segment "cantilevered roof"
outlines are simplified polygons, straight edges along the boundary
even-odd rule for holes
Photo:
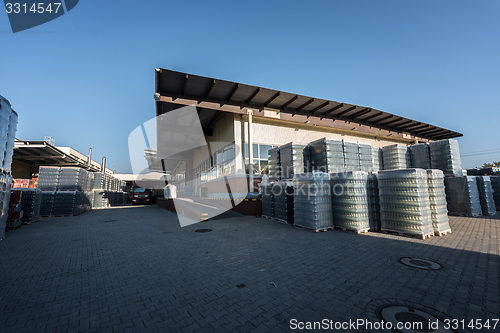
[[[267,108],[280,110],[280,112],[311,117],[337,119],[396,132],[405,132],[415,136],[431,140],[447,139],[463,136],[463,134],[436,126],[399,116],[372,108],[285,92],[244,84],[184,73],[160,68],[157,72],[156,83],[156,98],[166,96],[174,98],[189,99],[208,102],[260,109]]]
[[[45,141],[25,141],[16,139],[15,142],[13,160],[23,162],[35,166],[71,166],[83,168],[93,172],[97,172],[101,171],[101,164],[97,163],[96,161],[92,160],[89,166],[88,157],[69,147],[62,147],[54,146]],[[111,173],[112,171],[106,168],[106,172]]]

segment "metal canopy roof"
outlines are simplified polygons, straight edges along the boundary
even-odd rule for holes
[[[320,118],[338,119],[396,132],[406,132],[418,137],[434,140],[453,138],[463,136],[463,134],[418,121],[406,118],[371,108],[290,93],[228,81],[205,77],[164,69],[160,69],[157,74],[156,87],[156,93],[162,96],[168,96],[174,98],[183,98],[237,106],[261,109],[268,108],[280,110],[280,112]]]
[[[22,162],[37,166],[71,166],[83,168],[93,172],[97,172],[101,171],[101,164],[98,163],[92,160],[90,165],[88,165],[88,157],[68,147],[60,147],[54,146],[45,141],[24,141],[16,139],[14,149],[13,160]],[[111,173],[110,169],[106,168],[106,173]]]

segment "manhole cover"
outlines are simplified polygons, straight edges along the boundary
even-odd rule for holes
[[[119,220],[105,220],[107,221],[103,221],[106,222],[116,222]]]
[[[380,319],[392,324],[392,327],[401,332],[454,332],[450,329],[447,329],[444,321],[432,314],[415,308],[404,305],[386,305],[379,308],[377,312],[377,317]]]
[[[431,261],[425,259],[408,257],[404,257],[399,259],[399,262],[407,266],[420,269],[429,270],[438,270],[443,268],[443,266],[437,262]]]
[[[194,231],[200,233],[205,233],[210,232],[213,230],[211,229],[198,229]]]
[[[455,320],[447,315],[434,309],[418,304],[410,302],[391,299],[372,300],[366,307],[366,313],[368,320],[373,326],[373,330],[368,330],[375,332],[402,332],[406,333],[429,332],[443,333],[448,332],[456,333],[449,324]]]

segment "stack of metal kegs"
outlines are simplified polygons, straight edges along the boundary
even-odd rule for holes
[[[274,183],[272,189],[274,201],[274,218],[282,222],[289,223],[293,223],[294,219],[294,201],[293,182],[289,181],[282,181]]]
[[[273,181],[281,179],[281,171],[280,154],[280,150],[279,146],[274,148],[268,150],[268,160],[269,178],[272,182]]]
[[[345,172],[360,171],[360,163],[359,148],[357,143],[355,143],[343,141],[344,164],[344,168]]]
[[[332,206],[330,186],[330,179],[329,174],[319,171],[314,171],[310,173],[296,174],[293,179],[294,191],[294,225],[316,231],[332,229],[333,227]]]
[[[350,172],[330,174],[332,197],[333,221],[335,227],[360,232],[365,232],[370,229],[369,214],[369,207],[367,190],[368,186],[368,173],[361,171],[352,171]]]
[[[16,133],[17,129],[18,117],[17,113],[12,109],[9,101],[0,95],[0,160],[1,158],[0,167],[0,240],[5,237],[5,232],[9,211],[9,206],[11,187],[13,180],[11,174],[11,166]]]
[[[436,169],[442,170],[446,175],[451,174],[458,176],[462,176],[462,169],[458,141],[451,139],[441,140],[429,143],[430,152],[431,168]]]
[[[23,214],[22,219],[22,223],[28,224],[39,220],[41,204],[42,197],[42,193],[41,189],[37,188],[15,188],[21,191],[21,202]]]
[[[490,176],[476,176],[477,181],[481,206],[483,215],[490,216],[496,215],[496,208],[493,191],[492,185],[491,181]]]
[[[434,232],[438,235],[451,230],[449,223],[447,205],[445,188],[444,181],[444,173],[440,170],[427,170],[427,177],[429,192],[429,196],[431,215],[432,223]]]
[[[429,145],[426,143],[420,143],[418,144],[412,145],[409,147],[410,151],[412,168],[416,168],[429,169],[431,168],[430,159]]]
[[[424,238],[434,234],[431,217],[427,176],[427,172],[422,169],[405,169],[401,170],[381,171],[378,174],[378,180],[380,199],[381,231],[394,231],[405,234],[423,236]]]
[[[261,183],[260,189],[261,187],[262,203],[262,216],[269,218],[273,218],[274,216],[274,205],[273,184],[268,182],[266,183]]]
[[[490,176],[490,179],[493,190],[493,194],[496,207],[497,211],[500,210],[500,177],[498,176]]]
[[[327,173],[336,173],[345,171],[344,164],[344,156],[343,141],[331,140],[324,138],[309,143],[309,152],[311,168],[311,171],[319,171]]]
[[[293,179],[294,174],[299,173],[304,173],[304,151],[305,145],[298,144],[294,143],[289,143],[279,147],[279,159],[281,167],[281,179],[288,180]]]
[[[393,144],[395,145],[391,145],[383,147],[383,156],[384,170],[405,169],[410,168],[411,164],[409,151],[407,146],[398,144]]]
[[[358,144],[359,162],[359,170],[361,171],[368,172],[372,172],[374,167],[373,164],[372,149],[371,145],[363,144]]]
[[[383,152],[381,148],[372,148],[372,155],[373,171],[376,172],[382,170],[384,170],[383,159]]]
[[[482,215],[482,210],[479,193],[476,176],[463,176],[461,177],[449,177],[445,178],[445,184],[448,207],[448,211],[450,215],[467,216],[476,217]]]
[[[373,172],[368,175],[368,207],[369,213],[370,231],[380,231],[380,204],[379,200],[378,177],[378,173]]]

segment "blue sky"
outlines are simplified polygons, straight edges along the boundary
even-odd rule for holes
[[[500,27],[498,23],[500,0],[464,1],[459,0],[377,1],[172,1],[81,1],[72,11],[55,20],[24,32],[12,34],[6,13],[0,13],[0,94],[9,100],[19,114],[18,139],[41,140],[47,135],[54,137],[57,145],[70,146],[84,153],[92,146],[96,161],[106,155],[109,168],[115,166],[119,173],[131,172],[127,143],[128,134],[137,126],[155,116],[154,93],[154,68],[159,67],[375,108],[463,133],[464,137],[459,139],[464,168],[500,159],[499,131],[500,117]]]

